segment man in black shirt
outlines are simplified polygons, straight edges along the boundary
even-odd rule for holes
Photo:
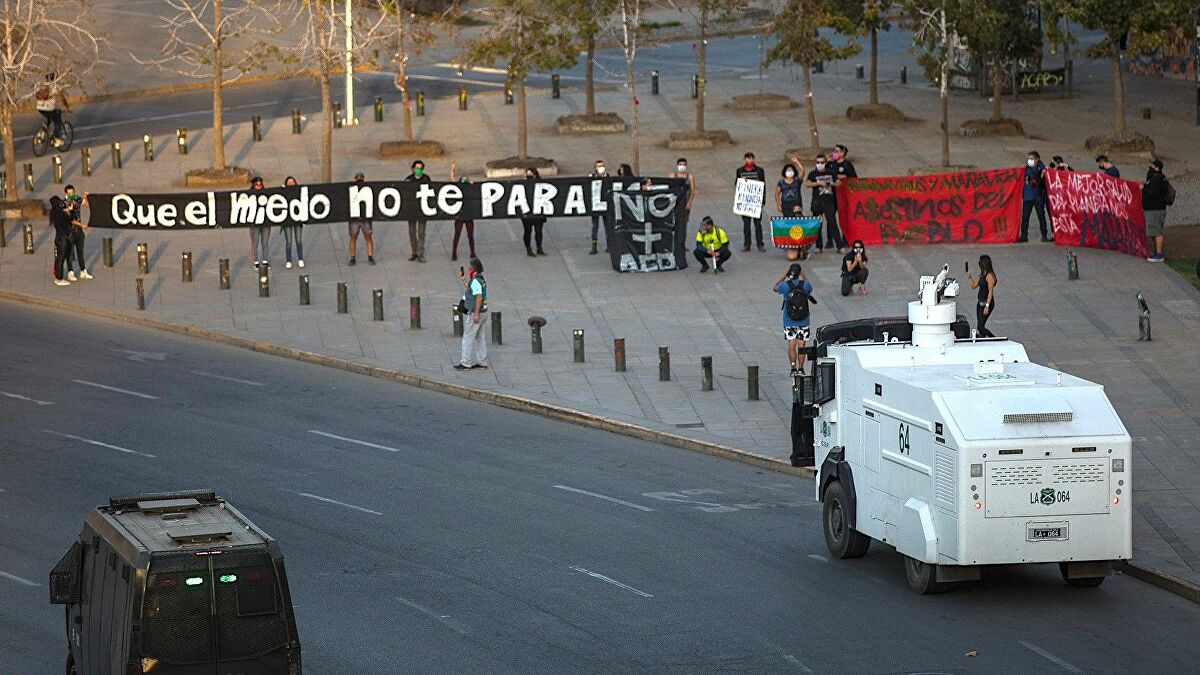
[[[848,157],[848,147],[842,144],[836,144],[829,158],[831,162],[836,168],[837,182],[840,188],[844,183],[845,179],[858,177],[854,164]]]
[[[747,252],[751,250],[751,227],[754,226],[755,239],[759,251],[765,251],[761,218],[752,218],[748,216],[742,216],[743,223],[744,245],[742,251]],[[750,180],[755,180],[763,182],[765,187],[765,173],[763,169],[756,165],[754,152],[746,152],[744,156],[744,164],[735,171],[735,180],[743,178]]]
[[[55,231],[54,284],[60,286],[65,286],[72,283],[64,278],[64,263],[71,240],[72,227],[86,228],[84,224],[72,218],[69,205],[60,197],[56,195],[50,198],[50,221]]]
[[[826,229],[825,243],[822,247],[822,239],[818,234],[817,247],[818,253],[825,247],[836,248],[840,254],[845,246],[837,219],[836,184],[838,179],[837,166],[827,163],[825,154],[821,153],[816,156],[813,170],[809,172],[804,185],[812,189],[811,209],[814,217],[824,216]]]

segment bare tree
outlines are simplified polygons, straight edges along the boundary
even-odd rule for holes
[[[393,16],[395,48],[393,59],[397,68],[395,83],[401,94],[404,141],[414,141],[407,67],[410,56],[419,55],[423,49],[435,40],[439,31],[453,31],[453,21],[461,14],[456,0],[440,13],[422,14],[416,10],[420,0],[379,0],[380,10]]]
[[[921,45],[925,52],[923,60],[928,70],[936,69],[939,86],[941,142],[941,166],[946,167],[950,166],[949,95],[949,66],[951,51],[951,42],[955,28],[952,21],[948,16],[947,0],[905,0],[906,9],[909,13],[916,29],[913,36],[914,44]]]
[[[620,20],[617,32],[619,40],[626,63],[626,87],[631,107],[631,121],[632,165],[635,175],[640,173],[640,133],[638,117],[638,100],[636,86],[635,63],[641,31],[642,0],[617,0]]]
[[[345,16],[337,11],[342,4],[339,0],[291,0],[281,7],[286,16],[294,16],[301,29],[298,44],[285,48],[288,61],[315,72],[319,87],[322,111],[322,137],[321,162],[322,182],[332,182],[332,151],[333,109],[330,82],[333,75],[344,69],[345,41],[339,30],[345,30]],[[361,11],[356,24],[352,26],[354,47],[357,53],[364,54],[384,38],[384,27],[388,18],[386,13],[364,18]],[[353,72],[346,72],[345,77],[353,77]]]
[[[55,73],[52,84],[59,89],[79,84],[100,59],[103,40],[88,29],[87,2],[60,0],[4,0],[3,13],[0,18],[0,131],[3,135],[3,155],[6,168],[4,183],[6,194],[13,198],[17,195],[15,146],[13,140],[13,118],[18,106],[34,97],[34,84],[45,81],[46,74]]]
[[[219,174],[227,173],[223,133],[223,86],[236,81],[254,69],[265,69],[266,63],[280,54],[277,47],[267,44],[266,40],[282,28],[277,14],[278,0],[243,0],[231,9],[225,6],[224,0],[162,0],[175,14],[165,19],[161,25],[167,36],[161,48],[161,58],[144,60],[130,54],[135,62],[194,79],[212,79],[213,147],[211,172]]]

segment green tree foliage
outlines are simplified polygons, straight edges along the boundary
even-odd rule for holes
[[[802,70],[804,95],[810,138],[810,148],[816,152],[820,147],[811,83],[811,68],[819,62],[845,59],[861,52],[861,46],[853,39],[842,45],[835,44],[820,32],[825,27],[846,35],[854,34],[855,29],[851,19],[839,11],[834,0],[787,0],[775,16],[771,27],[776,41],[766,53],[766,63],[787,62],[798,64]]]
[[[1032,27],[1026,17],[1025,10],[1028,0],[959,0],[947,6],[947,11],[951,14],[950,21],[955,27],[958,35],[991,71],[993,89],[991,123],[1001,122],[1002,89],[1006,79],[1005,71],[1017,60],[1037,53],[1041,37],[1039,31]]]
[[[868,37],[870,46],[869,91],[869,104],[878,105],[878,32],[891,29],[890,15],[894,5],[893,0],[836,0],[837,8],[850,22],[853,27],[855,35]]]
[[[596,41],[607,25],[617,6],[617,0],[552,0],[550,4],[553,10],[563,17],[565,25],[577,42],[576,48],[581,49],[585,56],[585,80],[586,114],[591,115],[596,114],[594,75]]]

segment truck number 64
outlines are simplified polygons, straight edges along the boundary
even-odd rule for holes
[[[903,423],[899,423],[898,440],[898,449],[901,454],[911,454],[910,445],[910,425]]]

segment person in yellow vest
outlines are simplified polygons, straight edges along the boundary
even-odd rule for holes
[[[716,225],[710,216],[705,216],[702,220],[702,225],[696,237],[696,246],[694,253],[701,266],[700,273],[708,272],[710,260],[714,262],[716,273],[724,273],[723,264],[732,256],[726,231]]]

